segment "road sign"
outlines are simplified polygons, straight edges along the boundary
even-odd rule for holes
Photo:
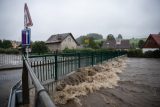
[[[32,26],[33,25],[31,17],[29,11],[27,4],[25,2],[24,11],[24,26],[27,27]]]
[[[27,29],[22,30],[22,46],[29,46],[30,45],[30,41],[31,37],[30,39],[31,35],[31,29],[27,28]]]

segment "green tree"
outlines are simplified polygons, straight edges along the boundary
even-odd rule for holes
[[[89,45],[87,45],[91,48],[95,49],[100,48],[97,46],[99,45],[95,43],[94,38],[90,37],[92,38],[89,38]]]
[[[0,40],[0,48],[4,47],[2,45],[2,40]]]
[[[35,41],[32,45],[32,52],[35,53],[42,54],[40,53],[44,54],[42,53],[47,53],[49,50],[45,43],[46,42],[40,41]]]
[[[142,48],[145,42],[142,40],[141,39],[138,43],[138,47],[141,48]]]
[[[109,40],[115,40],[114,35],[112,34],[108,34],[106,39]]]
[[[3,40],[2,47],[2,48],[7,49],[8,48],[12,48],[12,44],[11,41],[7,40]]]
[[[118,39],[123,39],[122,35],[120,34],[118,34]]]
[[[136,47],[135,43],[131,43],[131,48],[133,49],[137,48]]]

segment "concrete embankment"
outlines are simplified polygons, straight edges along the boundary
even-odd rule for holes
[[[0,72],[6,70],[11,70],[18,69],[22,69],[22,64],[18,65],[0,65]]]

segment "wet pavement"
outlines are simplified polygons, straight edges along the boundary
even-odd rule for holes
[[[60,107],[160,107],[160,59],[153,59],[147,58],[149,59],[141,58],[128,58],[127,62],[127,66],[124,71],[120,75],[119,73],[120,79],[119,83],[118,81],[118,86],[117,86],[113,88],[102,88],[99,90],[89,94],[88,95],[79,97],[81,104],[77,103],[73,101],[68,101],[68,103],[64,105],[57,105]]]
[[[0,71],[0,107],[7,107],[8,98],[10,93],[10,90],[16,83],[17,82],[21,79],[21,74],[22,70],[20,69],[16,70],[10,70]]]

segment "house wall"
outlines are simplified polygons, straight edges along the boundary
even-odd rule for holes
[[[62,42],[60,48],[60,50],[64,50],[66,48],[73,49],[77,48],[77,44],[76,43],[71,36],[67,36]]]
[[[56,43],[54,44],[47,44],[47,45],[49,49],[49,50],[53,52],[54,51],[60,50],[60,43]]]
[[[160,49],[158,48],[144,48],[142,49],[143,53],[144,53],[148,51],[154,51]]]

